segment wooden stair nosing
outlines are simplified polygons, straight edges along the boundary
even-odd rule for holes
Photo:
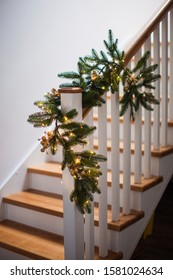
[[[136,183],[135,184],[134,179],[130,178],[132,179],[130,180],[134,182],[131,182],[131,190],[139,192],[143,192],[155,186],[156,186],[163,181],[163,177],[161,176],[152,176],[149,178],[144,178],[143,176],[141,183]],[[111,187],[111,173],[110,175],[108,170],[108,187]],[[123,188],[123,183],[121,180],[120,184],[120,188]],[[121,171],[120,176],[124,175],[123,174]],[[135,175],[133,174],[131,174],[131,177]]]
[[[40,165],[32,166],[28,167],[27,171],[29,172],[27,173],[31,173],[45,175],[55,177],[62,178],[62,176],[61,163],[57,162],[52,162],[48,161],[50,162],[45,162],[38,164]]]
[[[63,199],[61,195],[58,196],[56,195],[53,197],[51,193],[50,195],[52,199],[47,199],[46,203],[44,200],[46,200],[46,195],[49,196],[49,193],[30,189],[27,191],[21,192],[14,194],[8,196],[3,198],[3,202],[9,204],[40,212],[41,212],[59,217],[63,218]],[[120,220],[116,222],[112,221],[111,216],[111,209],[109,205],[108,206],[107,212],[108,220],[108,229],[114,230],[116,231],[120,231],[124,229],[135,222],[143,217],[144,215],[143,211],[139,211],[131,210],[130,214],[128,215],[123,215],[122,212],[122,208],[121,211]],[[94,214],[95,226],[99,226],[98,217],[98,205],[99,204],[95,203]],[[52,209],[52,203],[54,206],[53,212]],[[55,207],[55,206],[57,202],[57,207]],[[28,204],[27,202],[28,199]]]
[[[18,254],[20,254],[32,259],[39,260],[64,260],[64,240],[62,236],[45,231],[10,220],[5,220],[0,223],[0,247]],[[99,248],[95,246],[95,260],[115,260],[122,259],[122,252],[114,252],[108,249],[108,255],[103,258],[99,256]]]
[[[142,192],[146,191],[151,188],[154,187],[158,186],[162,181],[163,183],[163,177],[161,176],[153,176],[149,178],[144,179],[146,178],[143,179],[143,183],[135,183],[135,182],[131,184],[131,190],[135,191]]]
[[[123,230],[132,225],[144,217],[144,211],[137,211],[133,209],[131,209],[129,214],[127,215],[121,213],[120,216],[120,220],[118,221],[113,221],[111,218],[111,211],[108,211],[108,229],[113,230],[119,232],[123,231]],[[94,224],[95,226],[99,226],[98,213],[98,208],[95,208],[95,213],[97,209],[97,217],[94,222]],[[121,210],[122,212],[122,207]]]
[[[155,149],[151,150],[151,156],[156,157],[162,158],[163,157],[173,153],[173,146],[171,145],[170,145],[163,147],[161,145],[160,149]]]

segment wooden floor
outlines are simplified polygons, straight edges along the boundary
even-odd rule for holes
[[[155,212],[153,234],[145,239],[146,240],[141,239],[132,257],[132,259],[139,260],[173,260],[173,183],[169,183],[169,184],[157,208]]]

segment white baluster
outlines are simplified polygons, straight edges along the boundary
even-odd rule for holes
[[[73,260],[84,259],[84,218],[77,208],[75,204],[70,201],[70,195],[74,187],[74,180],[70,174],[67,168],[63,172],[63,198],[64,220],[64,239],[65,255],[65,259],[69,259]],[[77,121],[82,121],[82,93],[81,89],[71,88],[62,88],[58,91],[61,93],[61,100],[62,112],[66,112],[72,109],[77,109],[79,115],[74,119]]]
[[[151,111],[144,109],[144,176],[145,178],[149,178],[151,174]],[[151,51],[151,42],[150,37],[149,37],[146,42],[144,46],[144,50],[147,51]],[[151,58],[149,58],[147,64],[147,66],[151,65]]]
[[[130,185],[131,179],[130,181],[131,169],[131,129],[130,110],[130,106],[125,113],[124,115],[123,130],[123,142],[124,146],[123,157],[123,213],[125,214],[129,214],[130,212]]]
[[[154,112],[153,135],[153,145],[154,149],[159,149],[160,145],[160,105],[155,105],[154,108]],[[158,68],[155,72],[155,74],[159,74],[160,72],[160,31],[159,26],[155,29],[154,34],[154,43],[153,41],[154,47],[154,64],[158,64]],[[154,85],[155,87],[154,93],[156,98],[159,100],[160,100],[160,80],[156,80]]]
[[[137,112],[136,111],[135,124],[135,142],[134,159],[134,168],[135,166],[134,175],[134,179],[135,183],[139,183],[141,182],[142,170],[142,109],[140,105],[139,108]]]
[[[108,251],[108,247],[107,226],[107,162],[102,162],[104,163],[100,163],[102,175],[99,180],[99,187],[101,190],[101,194],[99,194],[99,252],[100,256],[104,257],[107,255]],[[106,105],[102,105],[102,106],[98,108],[98,153],[107,156],[107,109]],[[104,98],[106,99],[106,94],[104,94]]]
[[[94,202],[92,202],[92,212],[89,214],[86,213],[85,216],[85,223],[84,227],[85,235],[85,255],[87,260],[93,260],[94,258]],[[84,121],[90,126],[93,126],[93,110],[89,112]],[[93,134],[91,134],[88,138],[88,147],[86,147],[90,150],[93,150]]]
[[[111,184],[112,198],[112,206],[111,204],[112,210],[112,220],[114,221],[118,221],[120,217],[120,184],[119,180],[120,174],[120,149],[119,140],[120,142],[119,135],[119,127],[120,123],[119,118],[119,92],[115,92],[117,93],[111,94],[111,162],[112,180]]]
[[[134,165],[135,169],[134,174],[134,180],[136,183],[140,183],[141,182],[142,166],[142,109],[140,105],[139,108],[137,112],[136,111],[135,121],[134,126],[135,124],[135,142],[134,161]],[[141,57],[141,49],[140,49],[135,56],[135,62],[136,64]]]
[[[167,16],[163,19],[162,24],[162,102],[161,100],[162,105],[162,109],[161,128],[161,146],[166,146],[167,144],[167,138],[168,114],[168,18]]]
[[[172,120],[173,120],[173,7],[170,12],[170,94],[169,111],[169,119]]]

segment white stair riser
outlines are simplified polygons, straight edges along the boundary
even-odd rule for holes
[[[63,185],[61,179],[62,178],[56,178],[54,177],[37,174],[30,174],[32,177],[32,183],[33,183],[30,187],[38,190],[52,192],[50,193],[61,194],[62,196],[63,189]],[[136,205],[138,205],[140,200],[140,197],[141,193],[135,194],[137,193],[132,191],[131,194],[131,208],[140,210],[138,209],[140,208],[136,208]],[[111,187],[107,187],[108,197],[108,204],[111,204],[112,200]],[[123,192],[121,188],[120,190],[120,206],[122,205],[123,197]],[[98,202],[99,200],[99,195],[97,194],[95,194],[95,201]],[[137,195],[139,195],[139,198],[137,198]],[[135,196],[135,200],[134,198]]]
[[[107,166],[108,170],[111,170],[111,158],[113,155],[112,156],[111,151],[107,151]],[[131,171],[132,173],[136,170],[133,169],[135,168],[134,165],[134,154],[131,154]],[[120,153],[120,171],[124,172],[123,171],[123,153]],[[97,153],[97,150],[96,151]],[[116,166],[115,167],[116,169]]]
[[[61,189],[61,178],[59,182],[59,178],[54,177],[54,178],[52,182],[54,181],[53,185],[55,185],[53,193],[54,191],[56,194],[58,190],[58,193],[62,191],[59,189],[59,186]],[[37,181],[33,178],[36,176],[43,176],[43,175],[35,174],[31,174],[28,176],[32,177],[32,183],[30,184],[33,188],[37,187],[37,183],[38,185],[40,184],[39,177]],[[107,167],[109,171],[111,168],[111,151],[107,151],[107,156],[106,154],[107,160]],[[50,176],[44,176],[45,180],[44,184],[45,186],[45,191],[49,191],[50,183],[48,178],[45,178]],[[123,153],[120,153],[120,171],[123,171]],[[131,154],[131,172],[134,172],[134,154]],[[95,150],[96,153],[98,153],[98,150]],[[57,179],[58,181],[58,186],[57,185]],[[51,189],[50,192],[52,192]]]
[[[62,194],[63,188],[62,179],[57,177],[50,176],[39,174],[33,173],[31,173],[29,174],[30,178],[30,183],[29,187],[32,188],[43,191],[48,192],[49,192],[57,194]]]
[[[114,156],[112,155],[110,150],[108,150],[107,153],[106,158],[107,156],[107,166],[108,170],[111,169],[111,156]],[[120,171],[123,171],[123,152],[120,152]],[[134,154],[131,154],[131,172],[134,172]],[[39,185],[39,180],[38,178],[38,182],[33,181],[33,179],[31,179],[30,183],[34,188],[34,183],[36,187],[37,182]],[[49,179],[46,179],[45,177],[45,185],[47,182],[47,186],[46,189],[49,188]],[[31,177],[35,176],[35,174],[30,174]],[[57,183],[55,176],[55,187]],[[95,152],[98,153],[98,149],[95,149]],[[53,157],[52,159],[50,158],[51,161],[53,161]],[[38,176],[37,173],[36,175]],[[58,177],[57,179],[59,179]],[[57,187],[56,188],[57,190]]]
[[[131,191],[130,196],[130,208],[133,209],[137,210],[141,210],[141,197],[142,193],[141,192]],[[107,196],[108,194],[107,198],[108,204],[111,205],[113,200],[112,197],[112,192],[111,187],[108,187],[107,190]],[[123,190],[121,187],[120,192],[120,207],[122,207],[123,203]],[[94,194],[94,200],[95,202],[99,202],[99,194]],[[116,202],[116,199],[115,200]]]
[[[111,139],[111,123],[109,122],[107,122],[107,139]],[[131,141],[132,141],[136,140],[134,138],[135,133],[134,132],[134,128],[135,130],[133,123],[131,126]],[[124,140],[123,139],[123,123],[121,123],[120,126],[120,141]],[[96,129],[94,133],[94,137],[97,138],[98,138],[98,129],[97,129]],[[144,126],[142,126],[142,141],[144,141]],[[95,127],[98,128],[98,123],[96,122],[94,122],[94,126],[97,126]],[[151,140],[153,143],[153,136]]]
[[[55,216],[40,212],[10,204],[6,204],[6,217],[7,219],[15,221],[21,223],[34,227],[47,231],[61,235],[63,235],[63,219]]]

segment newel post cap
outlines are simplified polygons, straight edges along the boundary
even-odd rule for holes
[[[58,88],[58,92],[62,94],[67,93],[74,93],[72,94],[82,93],[83,91],[83,89],[79,87],[63,87],[59,89]]]

